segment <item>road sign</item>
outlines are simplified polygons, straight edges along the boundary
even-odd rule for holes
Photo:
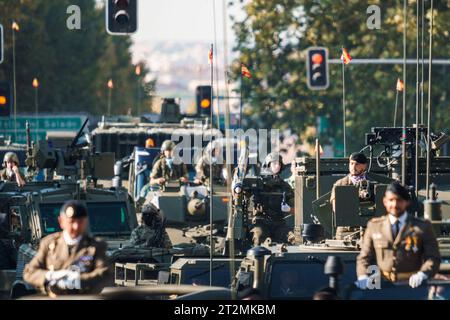
[[[17,138],[15,135],[14,118],[0,118],[0,134],[11,137],[11,141],[17,143],[26,143],[26,122],[28,121],[30,125],[30,131],[32,140],[36,140],[36,134],[39,139],[45,139],[48,131],[78,131],[86,119],[86,115],[72,115],[64,116],[60,115],[56,116],[38,116],[37,118],[31,115],[29,116],[19,116],[17,118]]]

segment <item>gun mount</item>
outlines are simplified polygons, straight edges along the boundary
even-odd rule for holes
[[[95,153],[88,134],[83,135],[84,128],[86,127],[88,120],[87,118],[73,140],[66,148],[55,148],[50,141],[42,140],[32,145],[29,132],[29,126],[27,123],[27,158],[25,162],[28,168],[29,180],[40,170],[45,170],[45,180],[52,180],[54,174],[58,175],[70,180],[85,179],[90,177],[95,181],[98,179],[111,179],[114,175],[113,169],[115,161],[114,154],[109,152],[103,153]]]

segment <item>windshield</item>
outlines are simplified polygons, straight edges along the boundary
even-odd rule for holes
[[[183,276],[180,284],[197,285],[209,285],[210,278],[209,271],[209,266],[203,266],[205,267],[187,268],[183,270]],[[212,285],[214,286],[229,287],[231,278],[230,277],[229,262],[218,265],[215,265],[213,269]]]
[[[317,262],[313,262],[300,261],[296,262],[284,262],[274,263],[272,267],[270,284],[269,289],[269,297],[275,299],[294,299],[303,298],[310,299],[315,293],[323,288],[328,286],[329,281],[329,277],[324,274],[324,264]],[[340,277],[339,286],[342,288],[356,280],[355,265],[355,261],[345,261],[344,274]]]
[[[130,233],[130,227],[128,222],[126,202],[113,202],[105,203],[91,202],[86,204],[89,214],[89,223],[91,234],[120,233]],[[59,212],[62,205],[61,203],[44,203],[39,205],[44,227],[44,236],[61,230],[58,221]]]

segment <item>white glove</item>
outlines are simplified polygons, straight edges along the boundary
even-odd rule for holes
[[[69,289],[81,289],[80,278],[80,273],[75,271],[69,271],[66,277],[57,281],[56,286],[60,289],[64,290]]]
[[[358,288],[363,290],[367,289],[368,282],[369,278],[367,275],[362,275],[364,276],[359,276],[357,282],[356,280],[354,284],[355,284]]]
[[[45,275],[45,279],[48,281],[56,281],[61,279],[67,276],[67,274],[71,271],[67,270],[59,270],[57,271],[48,271]]]
[[[413,288],[419,287],[422,283],[422,282],[428,278],[428,276],[424,273],[420,271],[411,276],[409,279],[409,285]]]
[[[286,213],[289,212],[290,212],[291,208],[287,203],[283,202],[281,206],[281,211]]]

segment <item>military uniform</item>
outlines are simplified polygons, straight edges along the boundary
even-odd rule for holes
[[[197,172],[196,178],[202,181],[205,181],[205,185],[206,184],[210,183],[208,181],[210,177],[210,165],[208,160],[209,156],[208,157],[204,155],[199,161],[196,166],[196,174]],[[222,177],[222,171],[223,165],[219,164],[213,162],[212,167],[212,174],[214,181],[220,181]]]
[[[368,266],[373,264],[377,264],[383,276],[391,281],[406,280],[413,274],[419,271],[424,273],[430,278],[439,270],[440,260],[440,256],[437,242],[430,222],[408,215],[403,226],[400,229],[395,239],[393,239],[392,228],[388,215],[384,215],[386,216],[374,218],[370,220],[365,231],[361,251],[357,258],[357,271],[358,277],[366,275]]]
[[[268,196],[266,195],[255,202],[260,202],[263,212],[257,211],[252,220],[251,232],[253,233],[253,244],[258,245],[270,236],[273,241],[287,243],[289,240],[289,235],[292,230],[289,226],[287,226],[284,218],[290,213],[285,213],[281,211],[282,195],[278,195]],[[284,180],[277,176],[265,183],[263,192],[266,193],[285,193],[285,199],[287,204],[292,208],[294,205],[294,193],[291,187]]]
[[[23,276],[25,281],[43,291],[47,291],[46,273],[49,271],[55,271],[74,268],[80,271],[80,279],[81,289],[73,292],[80,293],[99,293],[104,286],[110,271],[109,268],[106,255],[106,243],[102,241],[98,241],[91,237],[86,235],[82,237],[77,245],[71,248],[67,245],[63,237],[63,232],[59,232],[50,235],[42,239],[37,253],[33,259],[25,267]],[[59,293],[71,293],[73,290],[67,290]]]
[[[336,181],[333,186],[330,198],[330,202],[332,202],[335,198],[335,187],[338,186],[349,186],[354,185],[354,184],[351,179],[351,175],[349,173],[348,175]],[[366,180],[366,177],[365,177],[361,180]]]
[[[167,163],[165,156],[157,160],[153,167],[150,177],[154,179],[159,178],[164,178],[167,180],[176,180],[182,177],[187,177],[188,175],[187,167],[184,163],[176,164],[172,163],[171,169]]]
[[[173,246],[165,228],[162,232],[162,239],[159,241],[157,238],[156,240],[157,234],[156,230],[144,224],[141,224],[131,232],[130,242],[133,246],[142,247],[161,247],[169,249]]]

